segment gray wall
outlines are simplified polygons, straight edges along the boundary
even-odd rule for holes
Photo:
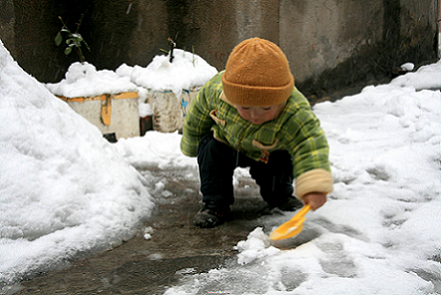
[[[280,9],[280,37],[280,44],[287,54],[291,63],[292,70],[307,92],[320,94],[320,88],[324,90],[332,88],[333,84],[350,86],[360,82],[370,83],[381,82],[398,74],[400,65],[406,62],[414,62],[417,66],[432,61],[436,56],[437,14],[439,10],[439,1],[415,0],[374,0],[352,1],[336,0],[296,1],[281,0]]]
[[[333,90],[386,81],[397,74],[399,65],[405,62],[413,62],[418,66],[436,60],[437,19],[440,11],[439,0],[226,0],[59,0],[42,1],[34,0],[0,0],[0,38],[22,68],[42,82],[57,82],[62,79],[69,65],[79,59],[73,54],[65,56],[62,49],[55,46],[53,39],[62,26],[57,16],[62,16],[70,29],[74,31],[82,13],[84,17],[79,31],[91,47],[91,52],[85,51],[86,60],[100,69],[115,69],[122,64],[147,66],[155,55],[162,54],[161,49],[169,49],[167,38],[172,37],[180,48],[195,52],[219,70],[223,70],[229,54],[235,45],[245,39],[257,36],[271,40],[280,46],[287,55],[298,87],[311,98],[320,97]]]

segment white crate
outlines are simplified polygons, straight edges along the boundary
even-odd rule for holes
[[[178,131],[182,132],[184,120],[192,100],[196,97],[201,87],[197,87],[190,90],[183,90],[180,98],[177,98],[175,94],[171,91],[158,91],[149,89],[146,101],[151,106],[153,114],[152,118],[153,120],[153,129],[157,131],[166,133]]]
[[[116,135],[116,139],[134,137],[140,135],[138,97],[138,92],[126,92],[118,94],[105,94],[93,97],[77,97],[73,98],[59,97],[68,103],[73,110],[85,118],[94,125],[105,135],[114,133]]]

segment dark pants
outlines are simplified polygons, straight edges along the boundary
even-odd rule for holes
[[[227,145],[213,138],[212,132],[210,132],[201,139],[198,149],[198,160],[201,185],[201,190],[204,202],[214,202],[218,204],[228,205],[233,204],[234,200],[233,183],[233,174],[236,167],[250,167],[250,172],[251,176],[260,187],[260,193],[264,200],[271,206],[276,206],[284,203],[287,199],[293,195],[293,169],[291,157],[287,151],[275,151],[270,154],[268,163],[253,160]]]

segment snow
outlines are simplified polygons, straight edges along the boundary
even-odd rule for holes
[[[405,71],[412,71],[414,68],[414,64],[409,62],[410,63],[406,63],[400,66],[401,69]]]
[[[439,62],[436,64],[422,67],[418,69],[415,73],[409,73],[405,75],[398,77],[391,82],[392,85],[396,85],[402,87],[409,86],[415,87],[416,90],[429,89],[431,88],[436,89],[441,89],[441,65]]]
[[[170,64],[169,55],[161,55],[155,56],[152,62],[146,67],[135,66],[131,67],[124,64],[119,67],[115,72],[122,77],[130,77],[130,80],[137,85],[149,89],[159,91],[168,91],[172,90],[176,97],[180,98],[183,90],[189,90],[195,87],[202,86],[217,73],[217,70],[196,54],[179,49],[173,49],[173,60]]]
[[[139,100],[139,117],[145,117],[153,114],[150,104],[146,103],[147,96],[149,91],[168,91],[172,90],[179,100],[183,91],[202,86],[216,74],[217,70],[196,54],[179,49],[174,49],[174,58],[171,64],[169,60],[169,55],[161,55],[155,56],[151,63],[146,67],[134,66],[133,68],[123,63],[115,72],[108,70],[98,70],[92,65],[86,62],[82,63],[78,62],[71,64],[63,80],[57,83],[48,83],[44,85],[54,94],[61,97],[73,98],[78,97],[93,97],[104,93],[109,94],[118,94],[124,92],[138,92]]]
[[[118,153],[117,149],[104,140],[99,130],[73,111],[68,105],[50,93],[45,87],[23,71],[12,58],[4,47],[0,43],[0,184],[0,282],[14,281],[31,273],[52,269],[78,254],[98,250],[109,249],[132,237],[138,225],[150,215],[153,205],[150,195],[145,186],[145,179]]]
[[[98,71],[94,66],[86,62],[84,63],[76,62],[71,64],[63,80],[58,83],[49,83],[45,85],[53,94],[70,98],[81,97],[92,97],[100,95],[104,93],[112,94],[116,94],[124,92],[136,92],[138,87],[134,83],[130,82],[130,77],[122,77],[110,70],[102,70]]]
[[[217,73],[217,70],[196,54],[191,53],[180,49],[174,49],[174,58],[171,64],[168,55],[161,55],[155,56],[151,63],[146,67],[134,66],[133,68],[123,63],[115,72],[108,70],[96,70],[95,66],[88,63],[75,62],[69,68],[63,80],[57,83],[48,83],[45,85],[53,94],[70,98],[79,97],[91,97],[103,94],[103,93],[116,94],[123,92],[137,91],[141,88],[158,91],[167,91],[172,90],[179,99],[183,90],[189,90],[194,87],[202,86],[212,77]]]
[[[215,293],[238,294],[409,294],[441,294],[441,165],[441,61],[396,78],[389,84],[365,87],[360,93],[333,103],[327,102],[316,105],[314,109],[327,135],[331,149],[330,158],[336,187],[325,206],[307,214],[304,230],[296,237],[278,242],[269,241],[268,235],[275,228],[292,217],[292,212],[261,217],[262,226],[252,231],[246,240],[237,242],[237,262],[199,275],[188,269],[180,271],[181,280],[166,291],[166,295],[181,295]],[[143,177],[134,169],[196,169],[196,159],[186,157],[179,151],[180,133],[147,132],[145,136],[119,140],[113,145],[104,140],[97,129],[71,110],[67,105],[48,91],[46,87],[20,69],[2,45],[0,49],[0,211],[0,279],[2,283],[17,283],[24,277],[60,266],[70,258],[96,250],[110,248],[133,236],[136,231],[141,231],[146,240],[155,238],[154,228],[139,229],[140,224],[151,215],[153,203]],[[238,169],[238,174],[245,177],[250,175],[246,169]],[[123,66],[126,72],[147,70]],[[168,69],[164,59],[160,70]],[[158,89],[165,87],[158,82]]]

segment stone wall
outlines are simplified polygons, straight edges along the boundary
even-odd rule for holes
[[[79,58],[74,54],[65,57],[62,48],[56,46],[53,40],[62,25],[57,16],[61,16],[71,30],[75,30],[81,15],[85,15],[79,31],[88,43],[92,51],[83,50],[86,60],[100,69],[115,69],[122,64],[147,66],[154,56],[169,48],[168,36],[172,38],[180,48],[193,51],[219,70],[223,70],[229,54],[236,44],[245,39],[258,36],[272,41],[279,45],[287,55],[298,87],[309,96],[320,96],[328,91],[360,84],[375,83],[396,75],[400,64],[413,61],[417,66],[436,60],[437,21],[439,17],[440,0],[319,0],[315,1],[305,0],[225,0],[221,1],[203,0],[80,0],[73,1],[2,0],[0,4],[0,38],[22,68],[42,82],[57,82],[62,79],[69,65]]]

